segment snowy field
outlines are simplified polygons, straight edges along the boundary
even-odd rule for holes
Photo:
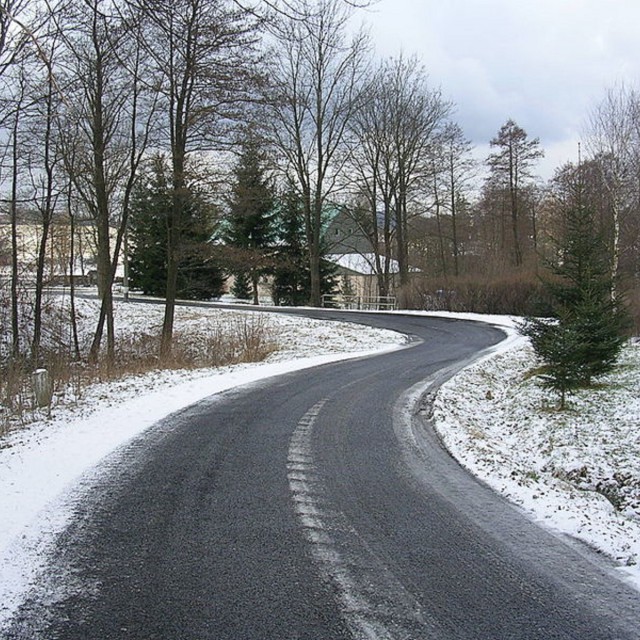
[[[594,391],[573,397],[571,410],[560,414],[553,409],[553,399],[525,375],[534,363],[526,342],[512,333],[494,353],[457,375],[442,388],[435,405],[436,427],[452,453],[474,473],[547,526],[576,537],[618,561],[625,575],[640,588],[640,572],[636,563],[640,553],[640,432],[637,427],[640,410],[640,347],[628,346],[619,370]],[[160,371],[129,377],[114,383],[93,385],[83,391],[80,398],[60,398],[50,418],[43,416],[28,427],[12,432],[0,442],[0,627],[25,593],[54,537],[68,522],[73,507],[68,493],[106,455],[170,413],[217,392],[296,369],[402,346],[406,340],[398,333],[274,314],[257,314],[275,341],[275,351],[262,363],[186,371]],[[249,312],[194,308],[178,308],[175,328],[204,335],[218,324],[237,321]],[[150,331],[162,324],[162,307],[120,303],[116,310],[118,333]],[[514,323],[505,317],[465,316],[509,327]],[[82,314],[89,321],[96,310],[89,301],[83,303]]]

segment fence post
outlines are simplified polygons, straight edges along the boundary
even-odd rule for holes
[[[52,377],[46,369],[36,369],[32,375],[32,383],[37,407],[41,408],[50,406],[52,401],[53,391],[53,384]]]

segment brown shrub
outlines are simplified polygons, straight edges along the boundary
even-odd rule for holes
[[[542,284],[535,276],[514,274],[515,275],[485,280],[468,276],[457,278],[440,279],[430,278],[418,278],[414,280],[408,293],[408,304],[411,309],[458,311],[492,314],[527,315],[544,315],[550,312],[549,302]]]
[[[130,374],[140,374],[161,368],[170,369],[191,369],[223,366],[232,364],[262,361],[278,348],[272,338],[269,325],[261,316],[226,316],[223,321],[216,321],[204,327],[199,322],[175,332],[171,359],[161,362],[158,356],[160,345],[160,330],[152,334],[138,333],[119,337],[117,341],[115,366],[108,366],[104,358],[100,358],[96,366],[74,360],[70,349],[61,344],[42,352],[40,366],[48,370],[54,382],[54,404],[66,396],[76,399],[80,398],[85,387],[94,382],[120,378]],[[34,368],[25,361],[16,362],[8,359],[0,367],[0,437],[9,430],[34,419],[37,414],[31,386],[31,373]]]

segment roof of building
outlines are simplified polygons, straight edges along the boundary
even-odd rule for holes
[[[328,261],[352,272],[362,275],[376,275],[375,264],[376,266],[375,254],[371,253],[346,253],[344,254],[331,254],[324,256]],[[389,273],[399,273],[398,262],[393,259],[389,259]],[[380,256],[380,263],[383,269],[384,269],[387,258],[384,256]]]

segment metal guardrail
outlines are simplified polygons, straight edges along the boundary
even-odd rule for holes
[[[364,297],[352,295],[332,294],[326,294],[322,296],[322,307],[361,310],[393,310],[397,309],[397,301],[395,296],[378,296]]]

